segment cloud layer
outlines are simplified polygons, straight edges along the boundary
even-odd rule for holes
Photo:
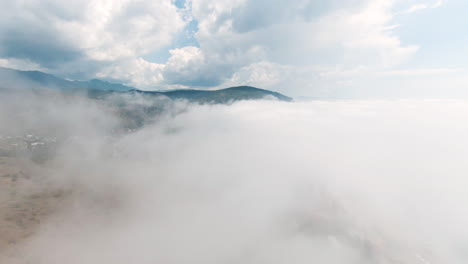
[[[152,263],[156,262],[173,263],[189,262],[202,263],[357,263],[466,263],[467,234],[465,226],[468,219],[466,185],[466,120],[468,113],[466,101],[378,101],[286,103],[270,101],[241,102],[228,106],[193,106],[181,104],[185,110],[174,116],[169,115],[132,133],[114,134],[118,119],[104,104],[74,98],[49,101],[23,95],[19,98],[2,96],[0,116],[2,133],[42,132],[49,136],[59,133],[64,138],[54,157],[42,165],[45,171],[35,176],[53,186],[72,191],[65,206],[40,225],[39,231],[16,248],[18,254],[2,255],[2,263],[22,263],[33,261],[39,264],[70,263]]]

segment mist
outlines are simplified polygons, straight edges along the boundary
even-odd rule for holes
[[[16,242],[0,248],[0,262],[6,264],[35,263],[39,264],[164,263],[289,263],[465,263],[468,259],[468,209],[467,176],[468,132],[468,103],[463,100],[324,101],[288,102],[265,100],[236,102],[230,105],[201,105],[180,101],[165,104],[155,118],[145,118],[138,128],[123,129],[127,123],[110,104],[74,95],[65,95],[54,92],[34,93],[24,92],[16,93],[4,92],[0,98],[0,132],[2,143],[11,148],[4,151],[0,166],[18,160],[30,178],[17,181],[17,199],[27,199],[32,195],[44,197],[50,207],[31,232]],[[10,147],[15,137],[36,139],[49,147],[34,154],[34,146],[22,151],[20,146]],[[133,97],[131,107],[150,103]],[[7,216],[8,207],[1,206],[0,217]]]

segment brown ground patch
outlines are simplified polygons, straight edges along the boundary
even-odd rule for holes
[[[19,244],[34,233],[38,228],[62,203],[66,195],[64,191],[58,190],[47,186],[47,182],[43,179],[43,172],[40,167],[29,161],[13,158],[0,157],[0,253],[14,247]]]

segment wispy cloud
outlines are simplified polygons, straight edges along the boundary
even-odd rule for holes
[[[466,72],[466,69],[460,68],[428,68],[424,69],[405,69],[399,70],[385,71],[381,73],[382,75],[387,76],[423,76],[438,75],[442,75],[459,73]]]
[[[427,9],[431,9],[436,8],[444,4],[444,0],[437,0],[436,2],[430,3],[429,2],[423,3],[415,4],[411,6],[407,9],[400,12],[398,13],[401,14],[408,14],[416,12],[422,10]]]

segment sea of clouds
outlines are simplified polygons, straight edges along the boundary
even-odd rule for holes
[[[121,121],[113,109],[101,101],[72,96],[14,93],[0,96],[0,133],[5,135],[32,133],[57,137],[59,143],[51,156],[39,164],[43,169],[38,177],[44,177],[48,185],[72,191],[68,203],[40,225],[36,233],[21,244],[16,255],[10,255],[1,263],[72,264],[184,263],[223,264],[324,263],[328,264],[355,263],[468,263],[468,194],[466,190],[468,170],[468,102],[460,100],[314,101],[307,102],[243,101],[227,105],[197,105],[180,102],[172,104],[169,112],[135,130],[117,133]]]

